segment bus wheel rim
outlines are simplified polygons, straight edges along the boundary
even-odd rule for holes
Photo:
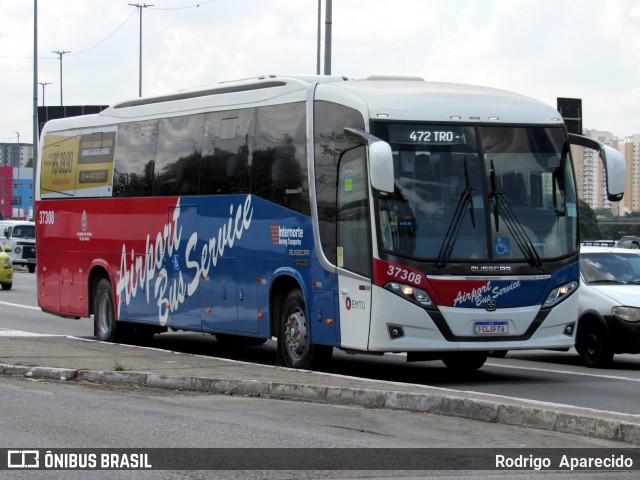
[[[306,319],[304,313],[298,307],[287,317],[285,333],[286,343],[289,351],[294,357],[299,358],[303,356],[307,348],[307,336]]]

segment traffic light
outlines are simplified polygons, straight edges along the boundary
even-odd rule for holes
[[[572,133],[582,135],[582,100],[580,99],[557,97],[557,110],[563,117],[569,133]]]

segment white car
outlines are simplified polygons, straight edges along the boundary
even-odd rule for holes
[[[592,367],[606,367],[616,353],[640,353],[640,250],[610,247],[581,246],[580,261],[581,280],[579,305],[580,310],[576,333],[576,349],[586,364]]]

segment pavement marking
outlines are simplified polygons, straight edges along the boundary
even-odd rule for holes
[[[574,375],[592,377],[613,380],[620,380],[636,382],[640,382],[640,378],[634,378],[621,376],[609,375],[590,373],[561,370],[538,368],[519,366],[507,365],[492,363],[486,363],[487,366],[509,369],[531,370],[533,371],[551,373],[569,375]]]
[[[10,306],[23,308],[35,310],[40,311],[42,310],[38,307],[35,307],[26,305],[18,304],[7,302],[0,301],[0,304]]]
[[[0,336],[5,337],[12,337],[35,336],[57,336],[59,335],[47,334],[43,334],[27,332],[12,330],[1,328],[0,329]]]

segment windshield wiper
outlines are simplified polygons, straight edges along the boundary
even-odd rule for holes
[[[495,226],[496,232],[499,232],[499,218],[501,216],[508,230],[514,239],[519,249],[532,266],[539,267],[542,265],[540,257],[533,243],[527,234],[522,224],[518,219],[504,194],[497,188],[494,164],[493,160],[490,161],[490,178],[492,190],[490,194],[494,216]]]
[[[464,159],[464,171],[466,186],[461,194],[453,216],[440,249],[437,260],[436,265],[440,267],[445,266],[452,253],[454,246],[464,219],[465,213],[468,208],[472,225],[475,230],[476,226],[472,196],[473,198],[474,189],[471,184],[466,157]]]

